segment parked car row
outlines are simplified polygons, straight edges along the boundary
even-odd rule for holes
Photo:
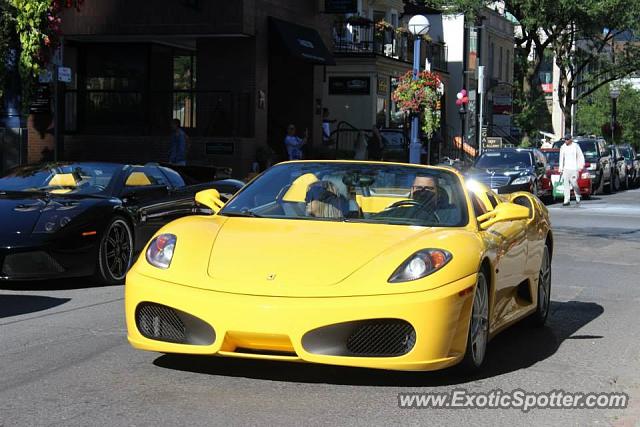
[[[524,148],[503,148],[487,150],[477,158],[472,167],[467,170],[466,175],[486,185],[501,195],[521,191],[528,191],[543,200],[550,201],[563,197],[559,167],[559,154],[563,141],[558,141],[549,149]],[[584,168],[578,172],[578,184],[582,197],[588,198],[595,194],[610,193],[629,188],[640,186],[640,157],[630,144],[608,145],[604,140],[596,138],[579,138],[573,140],[580,146],[585,158]]]

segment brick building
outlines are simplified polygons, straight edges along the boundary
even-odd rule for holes
[[[85,3],[80,12],[67,11],[63,17],[63,63],[72,69],[72,82],[61,88],[59,97],[61,108],[58,144],[54,143],[50,130],[51,117],[46,111],[34,112],[29,121],[29,162],[38,161],[56,151],[60,159],[93,159],[142,162],[167,160],[170,118],[179,118],[190,137],[191,144],[187,159],[192,163],[232,167],[236,176],[244,176],[265,147],[270,146],[276,151],[276,161],[284,154],[282,144],[287,124],[295,123],[299,130],[310,129],[310,146],[320,143],[323,81],[327,66],[335,63],[326,46],[330,40],[329,17],[320,13],[319,1],[275,0],[157,0],[151,1],[104,0]]]

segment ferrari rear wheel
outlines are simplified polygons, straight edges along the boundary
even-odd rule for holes
[[[482,366],[485,360],[488,339],[489,325],[489,297],[487,281],[483,272],[479,272],[475,292],[465,354],[459,367],[466,373],[472,373],[478,371]]]
[[[97,279],[104,284],[118,284],[123,282],[132,260],[133,256],[133,237],[131,228],[127,222],[121,217],[115,217],[106,228],[101,240],[98,254]]]
[[[536,326],[544,326],[549,313],[550,305],[551,283],[551,261],[549,247],[545,245],[539,274],[538,287],[538,300],[536,309],[531,318],[532,324]]]

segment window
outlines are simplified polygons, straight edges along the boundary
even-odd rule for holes
[[[84,80],[78,85],[81,96],[79,111],[82,115],[81,130],[117,133],[122,132],[142,131],[145,127],[145,105],[143,101],[147,80],[147,48],[143,45],[104,45],[91,45],[84,49],[84,63],[85,71]]]
[[[498,67],[498,79],[501,80],[502,80],[503,59],[503,47],[499,47]]]
[[[495,47],[494,43],[490,43],[489,57],[489,61],[488,59],[489,65],[489,74],[490,78],[494,78],[495,77],[494,72],[495,67],[494,63],[495,59]]]
[[[510,81],[510,71],[512,67],[511,62],[511,52],[508,48],[506,52],[505,72],[505,79],[506,81]]]
[[[196,128],[196,99],[195,95],[196,73],[196,60],[194,54],[178,54],[173,57],[173,118],[180,120],[182,126],[186,128]]]

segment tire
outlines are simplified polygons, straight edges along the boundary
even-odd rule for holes
[[[458,368],[465,374],[471,374],[479,371],[482,367],[486,358],[486,351],[488,342],[489,314],[489,290],[485,275],[482,271],[478,273],[478,279],[475,289],[466,347],[464,358]]]
[[[613,183],[613,190],[614,192],[618,192],[620,190],[621,184],[619,174],[615,173],[617,174],[614,174]]]
[[[628,173],[625,177],[625,180],[623,188],[626,190],[630,189],[629,188],[629,178]]]
[[[551,260],[549,247],[546,243],[544,247],[543,257],[539,273],[539,277],[537,291],[537,303],[535,312],[531,315],[530,320],[532,326],[541,327],[545,325],[549,313],[550,305],[551,283]]]
[[[108,224],[100,240],[95,278],[99,283],[107,285],[123,284],[127,272],[132,264],[133,254],[133,236],[131,227],[123,217],[116,216]]]
[[[610,177],[608,185],[605,188],[605,192],[608,194],[610,194],[614,192],[614,182],[615,178],[614,174],[611,174]]]

